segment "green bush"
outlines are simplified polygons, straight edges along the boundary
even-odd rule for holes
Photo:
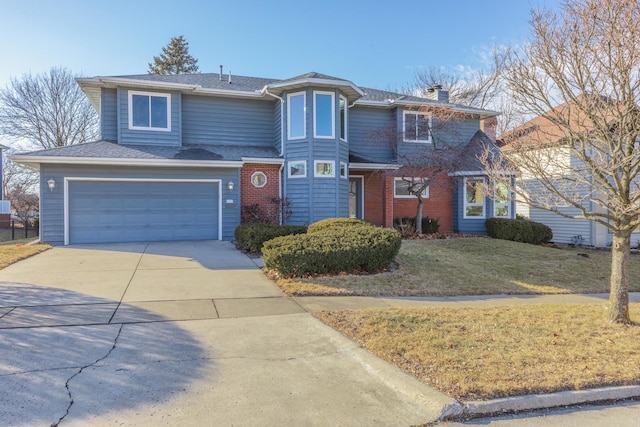
[[[351,218],[329,218],[316,222],[312,224],[308,227],[307,233],[311,234],[328,229],[333,228],[338,228],[363,226],[372,226],[369,222],[361,219]]]
[[[520,219],[508,219],[490,218],[485,221],[485,225],[488,235],[493,238],[533,244],[540,244],[549,242],[553,238],[552,229],[543,224],[532,221]]]
[[[246,250],[253,251],[260,251],[266,241],[270,240],[276,237],[305,233],[307,228],[303,226],[279,225],[272,225],[253,223],[239,225],[235,230],[235,239],[237,244]]]
[[[276,238],[265,243],[262,251],[265,267],[276,271],[284,277],[346,272],[350,273],[359,272],[376,272],[388,267],[399,251],[402,240],[400,234],[396,231],[391,229],[374,227],[370,225],[361,224],[357,226],[327,228],[319,232],[281,237]]]
[[[393,222],[394,228],[402,232],[406,232],[412,229],[415,234],[415,227],[416,221],[415,217],[404,217],[402,218],[394,218]],[[427,216],[423,216],[422,221],[422,230],[423,234],[431,234],[439,232],[439,220],[435,218],[431,218]]]

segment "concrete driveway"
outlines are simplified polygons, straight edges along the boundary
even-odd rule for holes
[[[147,243],[57,247],[0,271],[0,425],[214,425],[218,426],[353,425],[407,426],[425,423],[436,418],[452,400],[358,348],[355,344],[315,319],[293,299],[287,298],[262,273],[253,261],[224,241]]]

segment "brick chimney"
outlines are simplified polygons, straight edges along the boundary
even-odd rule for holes
[[[497,117],[488,117],[490,118],[485,118],[481,120],[480,125],[482,131],[494,142],[496,142],[497,134]]]

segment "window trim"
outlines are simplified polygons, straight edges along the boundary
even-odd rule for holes
[[[431,131],[429,132],[427,140],[421,139],[408,139],[407,136],[406,127],[407,123],[406,116],[410,114],[413,115],[419,115],[427,117],[429,130],[432,128],[432,114],[418,111],[404,110],[403,113],[403,125],[402,129],[403,133],[403,142],[419,143],[428,144],[432,143]]]
[[[344,118],[342,114],[342,110],[340,110],[340,140],[344,142],[348,142],[348,100],[346,96],[340,94],[339,100],[344,102]],[[344,129],[344,138],[342,135],[342,129]],[[340,102],[339,105],[340,107]]]
[[[494,189],[493,212],[493,217],[498,218],[511,218],[511,204],[509,200],[509,194],[507,194],[507,200],[503,202],[498,202],[497,192],[499,184],[505,184],[507,188],[507,193],[509,192],[509,187],[507,183],[503,181],[494,184]],[[507,216],[500,216],[496,215],[496,207],[507,207]]]
[[[314,138],[319,139],[335,139],[335,93],[328,91],[313,91],[313,132]],[[331,95],[331,136],[317,134],[317,114],[318,112],[316,104],[316,95]]]
[[[340,161],[340,178],[347,179],[349,176],[348,169],[348,165],[346,162],[342,161]],[[344,165],[344,170],[343,168]]]
[[[401,177],[394,177],[394,198],[401,199],[417,199],[417,196],[412,194],[405,195],[403,194],[397,194],[397,187],[396,182],[408,182]],[[430,198],[430,186],[427,186],[423,192],[423,198]],[[408,179],[419,180],[419,177],[405,177]]]
[[[169,93],[138,91],[130,91],[128,93],[128,129],[133,130],[154,131],[171,132],[171,94]],[[133,95],[149,97],[149,126],[133,126]],[[167,127],[162,128],[158,127],[151,127],[151,97],[162,97],[167,99]]]
[[[335,178],[336,173],[335,166],[335,161],[331,160],[314,160],[314,170],[313,168],[314,177],[323,178]],[[331,164],[332,166],[332,172],[329,176],[329,174],[317,174],[317,165],[322,163],[323,164]]]
[[[253,172],[250,178],[250,181],[252,185],[256,188],[263,188],[267,185],[268,181],[268,177],[267,177],[266,173],[265,173],[261,171],[257,171]],[[262,175],[264,178],[264,183],[261,185],[256,185],[254,182],[254,177],[258,175]]]
[[[306,93],[307,92],[303,91],[287,94],[287,140],[298,140],[306,138],[306,109]],[[302,136],[291,137],[291,98],[302,95],[303,99],[303,110],[302,114],[303,120],[303,132]]]
[[[295,160],[291,161],[287,161],[287,172],[288,178],[294,178],[292,179],[302,178],[306,178],[307,176],[307,161],[305,160]],[[302,175],[292,175],[291,170],[291,166],[295,164],[303,164],[304,166],[304,174]]]
[[[486,198],[483,192],[482,203],[467,203],[467,182],[472,181],[481,182],[484,187],[486,185],[486,181],[484,177],[472,177],[468,178],[464,178],[463,193],[463,219],[486,219]],[[481,205],[482,209],[482,216],[467,216],[467,207],[476,207]]]

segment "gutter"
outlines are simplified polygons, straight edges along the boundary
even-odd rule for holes
[[[59,164],[82,165],[128,166],[187,167],[216,168],[240,168],[246,162],[242,161],[223,161],[201,160],[182,160],[160,159],[144,159],[100,158],[74,157],[46,156],[35,156],[13,155],[8,158],[17,163],[30,167],[41,164]]]
[[[284,134],[285,129],[284,114],[284,108],[285,102],[283,98],[270,92],[269,91],[268,86],[265,86],[261,92],[271,96],[279,100],[281,104],[280,106],[281,112],[280,116],[281,127],[280,131],[281,135],[281,139],[280,154],[283,158],[277,160],[281,160],[281,165],[279,169],[279,197],[281,205],[279,211],[280,211],[280,215],[279,222],[281,226],[283,224],[284,214],[282,207],[283,198],[283,194],[286,194],[286,180],[284,176],[283,172],[285,165],[284,157],[285,155],[285,138]]]

